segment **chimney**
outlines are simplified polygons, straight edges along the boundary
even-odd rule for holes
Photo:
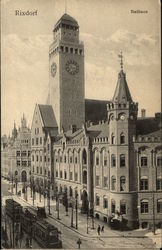
[[[146,110],[145,109],[141,109],[141,117],[144,118],[146,117]]]
[[[76,125],[71,125],[71,129],[72,135],[75,131],[76,133],[77,127],[76,129]]]

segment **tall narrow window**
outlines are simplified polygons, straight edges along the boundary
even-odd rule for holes
[[[87,154],[85,149],[83,150],[82,159],[82,164],[85,165],[87,164]]]
[[[99,186],[100,184],[100,180],[99,176],[96,176],[96,186]]]
[[[115,138],[114,134],[112,134],[111,139],[111,144],[115,144]]]
[[[112,176],[111,179],[111,189],[114,190],[116,189],[116,180],[115,176]]]
[[[111,166],[114,167],[116,166],[116,158],[114,154],[112,154],[111,157]]]
[[[143,157],[141,157],[141,166],[147,166],[147,157],[145,156]]]
[[[146,177],[141,177],[140,184],[140,190],[144,191],[142,190],[148,190],[148,178]]]
[[[103,199],[103,207],[104,209],[108,208],[108,200],[105,196]]]
[[[162,178],[160,177],[158,177],[157,180],[157,190],[162,190]]]
[[[157,166],[162,166],[162,157],[160,156],[158,156],[157,159]]]
[[[116,207],[115,201],[113,200],[111,200],[111,213],[115,213]]]
[[[126,203],[123,199],[120,203],[120,213],[122,214],[126,214]]]
[[[100,199],[98,195],[96,195],[96,206],[99,206],[100,204]]]
[[[120,179],[120,191],[125,191],[125,186],[126,180],[124,176],[121,176]]]
[[[124,144],[125,142],[125,135],[122,133],[120,136],[120,144]]]
[[[158,199],[160,200],[157,200],[157,213],[162,213],[162,199]]]
[[[122,154],[120,156],[120,167],[125,167],[125,156],[126,155]]]

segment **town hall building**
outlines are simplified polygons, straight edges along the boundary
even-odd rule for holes
[[[85,56],[84,45],[79,38],[79,26],[77,21],[66,13],[58,21],[54,27],[53,34],[53,40],[49,49],[49,85],[48,100],[47,104],[36,104],[33,116],[31,131],[31,177],[37,186],[37,190],[50,188],[50,195],[52,199],[56,194],[61,196],[66,190],[69,200],[74,200],[77,193],[79,209],[84,213],[89,209],[92,211],[95,217],[103,221],[107,222],[112,215],[119,214],[128,221],[128,227],[133,228],[139,226],[145,228],[154,225],[159,226],[162,221],[162,149],[161,142],[162,138],[161,121],[161,113],[156,113],[154,117],[146,117],[145,110],[142,110],[142,115],[138,118],[138,103],[133,100],[126,79],[126,74],[123,69],[123,62],[121,53],[121,69],[117,77],[117,83],[116,88],[111,100],[104,101],[85,99],[84,54]]]

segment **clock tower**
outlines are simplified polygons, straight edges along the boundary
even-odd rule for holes
[[[136,215],[137,210],[133,208],[137,207],[136,200],[136,185],[137,187],[136,178],[136,164],[134,155],[134,149],[133,138],[136,134],[136,127],[138,107],[138,103],[133,102],[128,86],[125,73],[123,69],[122,53],[121,56],[121,69],[118,75],[118,79],[117,84],[113,98],[111,102],[107,106],[108,113],[109,135],[109,142],[110,164],[110,178],[111,182],[110,189],[110,197],[111,201],[115,201],[115,210],[120,211],[123,209],[126,214],[126,219],[128,219],[129,223],[134,223],[136,220]]]
[[[84,121],[85,123],[85,105],[84,72],[84,47],[83,43],[79,41],[79,27],[77,21],[69,15],[64,14],[59,20],[56,24],[53,31],[53,42],[50,46],[49,51],[49,70],[50,74],[49,79],[49,102],[52,106],[54,111],[58,127],[60,132],[62,128],[66,131],[70,129],[71,125],[75,125],[79,129]]]

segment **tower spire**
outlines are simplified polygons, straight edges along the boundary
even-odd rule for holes
[[[65,0],[65,15],[67,12],[67,0]]]
[[[120,59],[121,70],[123,70],[123,59],[122,50],[119,55],[118,55],[121,60]]]

